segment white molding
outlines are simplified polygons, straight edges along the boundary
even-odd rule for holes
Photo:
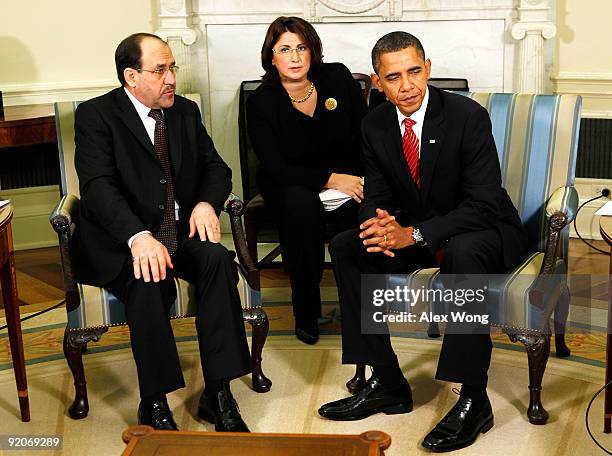
[[[531,22],[519,22],[513,25],[511,31],[512,37],[517,40],[523,40],[527,34],[527,33],[535,31],[535,32],[539,32],[544,39],[549,39],[553,38],[556,34],[557,30],[555,25],[551,22],[545,21],[535,21]]]
[[[342,22],[350,20],[352,22],[457,20],[478,19],[511,18],[516,16],[515,0],[346,0],[287,0],[283,2],[272,0],[261,0],[251,7],[246,7],[241,0],[227,0],[223,2],[212,2],[204,0],[193,0],[192,6],[193,24],[236,24],[259,23],[268,24],[280,15],[293,15],[303,17],[309,20],[318,19],[327,22]]]
[[[579,88],[582,93],[588,93],[592,94],[612,96],[612,73],[575,72],[560,72],[550,78],[554,82],[556,87],[562,90],[570,90],[574,87]]]
[[[583,109],[581,117],[586,118],[594,118],[599,119],[612,118],[612,109],[610,110]]]
[[[208,25],[258,24],[268,24],[281,15],[288,16],[303,16],[305,11],[296,9],[284,10],[280,10],[274,11],[238,11],[208,12],[204,11],[194,13],[192,20],[192,24],[204,28]]]
[[[391,3],[387,0],[368,0],[357,3],[348,2],[340,0],[311,0],[310,3],[315,5],[319,3],[337,12],[347,14],[358,14],[367,12],[380,6],[384,3]]]
[[[550,21],[550,13],[551,7],[548,0],[521,0],[517,9],[518,13],[518,21],[511,26],[510,33],[513,39],[518,40],[518,77],[514,84],[513,91],[532,93],[545,93],[545,82],[545,58],[544,41],[554,37],[557,31],[554,23]]]
[[[198,31],[191,27],[191,18],[193,14],[192,2],[187,0],[158,0],[158,7],[159,29],[154,33],[166,41],[172,37],[180,37],[184,46],[189,46],[195,43],[199,37]]]
[[[401,19],[402,13],[402,8],[401,1],[395,0],[362,0],[358,1],[342,0],[306,0],[304,3],[304,17],[311,22],[340,21],[345,21],[349,18],[365,18],[386,21],[397,21]]]
[[[581,80],[592,80],[607,81],[612,84],[612,72],[572,72],[566,71],[557,73],[557,75],[553,76],[553,79]]]
[[[612,118],[612,73],[594,72],[560,72],[551,77],[554,92],[561,94],[580,94],[583,98],[583,104],[582,117],[589,118]]]
[[[168,41],[169,38],[176,37],[180,37],[183,44],[187,46],[191,45],[195,43],[199,37],[199,33],[195,30],[190,28],[182,28],[179,27],[175,28],[167,28],[159,29],[154,33],[165,41]]]
[[[2,86],[4,106],[11,106],[52,103],[58,101],[65,101],[86,100],[105,93],[114,88],[119,87],[119,82],[114,79],[108,79],[106,80],[78,81],[66,81],[50,83],[8,84]]]

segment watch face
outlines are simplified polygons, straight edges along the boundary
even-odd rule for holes
[[[423,242],[423,238],[418,228],[414,228],[413,231],[412,236],[416,243],[420,243]]]

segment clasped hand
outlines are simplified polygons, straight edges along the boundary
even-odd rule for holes
[[[359,235],[367,249],[366,250],[371,253],[380,252],[390,257],[394,257],[395,253],[391,250],[404,248],[415,244],[412,234],[413,227],[402,227],[396,220],[394,216],[392,216],[385,210],[377,208],[376,211],[376,216],[369,219],[360,225],[361,232]]]
[[[166,276],[166,268],[173,269],[172,260],[166,247],[149,233],[144,233],[133,240],[131,248],[134,272],[134,277],[138,279],[142,278],[145,282],[165,280]],[[189,222],[190,231],[188,236],[192,239],[197,232],[201,241],[209,240],[210,242],[217,243],[221,240],[220,222],[213,207],[208,202],[200,202],[193,209]]]

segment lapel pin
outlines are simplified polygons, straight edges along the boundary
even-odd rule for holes
[[[436,142],[436,140],[434,139],[430,139],[429,142],[431,144],[435,144]]]
[[[338,104],[337,100],[331,97],[325,100],[325,108],[330,111],[331,111],[335,110]]]

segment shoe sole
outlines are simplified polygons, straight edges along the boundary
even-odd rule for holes
[[[321,415],[324,417],[331,420],[336,421],[354,421],[364,419],[375,414],[379,413],[383,413],[387,415],[391,415],[400,414],[410,413],[413,409],[413,403],[400,403],[392,406],[380,407],[373,409],[369,412],[365,414],[357,415],[352,415],[348,416],[344,415]]]
[[[445,449],[440,449],[432,448],[423,442],[422,445],[425,448],[433,452],[438,453],[450,452],[453,451],[468,447],[474,443],[480,434],[484,434],[488,432],[494,425],[494,421],[493,417],[483,425],[480,430],[472,440],[463,444],[459,446]]]

